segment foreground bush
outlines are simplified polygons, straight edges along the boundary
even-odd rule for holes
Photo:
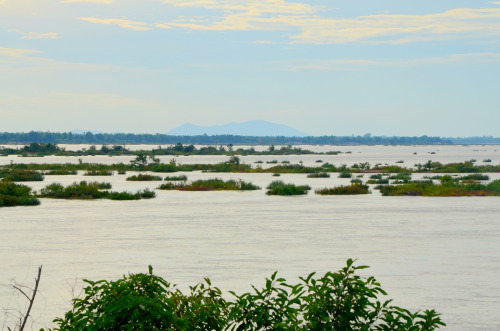
[[[317,173],[312,173],[308,175],[307,174],[307,178],[330,178],[330,174],[323,172],[315,172]]]
[[[70,170],[61,169],[57,170],[50,170],[45,172],[44,174],[47,175],[77,175],[77,170]]]
[[[391,300],[381,300],[387,294],[373,277],[364,278],[355,273],[367,266],[353,266],[353,260],[348,260],[346,266],[337,272],[329,272],[319,277],[312,273],[295,284],[288,284],[285,279],[277,277],[277,273],[266,279],[264,288],[260,289],[253,287],[253,292],[239,295],[231,291],[234,300],[226,300],[219,289],[212,286],[209,278],[203,283],[190,287],[189,293],[185,294],[162,278],[153,274],[150,266],[148,274],[131,274],[115,281],[95,281],[85,280],[84,295],[80,298],[73,299],[73,308],[62,317],[54,320],[57,326],[54,330],[223,330],[386,330],[434,330],[446,325],[441,321],[440,315],[433,310],[412,313],[405,309],[391,305]]]
[[[368,194],[370,193],[368,185],[364,185],[356,182],[350,185],[347,185],[343,186],[343,185],[331,188],[326,188],[318,190],[315,191],[316,194],[323,195],[349,195]]]
[[[0,183],[0,207],[20,206],[39,205],[40,201],[36,197],[31,194],[31,188],[25,185],[17,184],[7,180],[2,180]]]
[[[299,186],[291,183],[287,184],[280,180],[278,180],[270,183],[267,188],[269,190],[265,193],[268,195],[286,195],[284,196],[293,195],[303,195],[307,194],[311,187],[307,185],[303,185]]]

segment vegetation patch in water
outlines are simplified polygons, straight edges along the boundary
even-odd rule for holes
[[[164,190],[196,191],[207,191],[230,190],[257,190],[261,189],[260,187],[255,185],[251,183],[240,180],[225,180],[217,178],[213,178],[215,179],[198,180],[188,183],[174,183],[170,182],[161,184],[157,189]]]
[[[446,181],[436,184],[431,181],[415,181],[397,186],[389,185],[381,187],[380,192],[385,196],[444,196],[442,197],[450,196],[500,196],[500,180],[495,180],[488,184],[470,183],[459,183],[455,181]]]
[[[307,175],[307,178],[330,178],[330,174],[325,172],[316,172]]]
[[[87,171],[82,175],[87,176],[111,176],[113,175],[113,171],[107,170],[91,170]]]
[[[178,176],[167,176],[163,179],[166,181],[187,181],[188,177],[185,175],[180,175]]]
[[[126,178],[126,181],[162,181],[162,177],[153,175],[143,174],[137,174],[139,175],[134,175]]]
[[[32,189],[26,185],[18,184],[12,182],[8,180],[0,180],[0,207],[23,206],[28,206],[39,205],[40,201],[31,193]]]
[[[267,187],[268,191],[265,193],[268,195],[282,195],[286,196],[293,195],[303,195],[307,194],[311,187],[307,185],[297,185],[289,183],[287,184],[280,180],[276,181],[272,181]]]
[[[32,181],[43,181],[44,177],[43,173],[34,170],[16,169],[0,169],[0,178],[11,181],[15,182]]]
[[[43,173],[46,175],[77,175],[77,170],[58,169],[57,169],[55,170],[49,170]]]
[[[370,193],[368,185],[365,185],[357,183],[352,183],[354,184],[348,185],[337,186],[332,188],[327,188],[316,190],[315,193],[321,195],[351,195],[368,194]]]

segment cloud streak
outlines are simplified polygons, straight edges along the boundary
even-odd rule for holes
[[[65,0],[60,2],[65,3],[69,3],[86,2],[90,3],[107,4],[112,4],[113,2],[113,0]]]
[[[0,47],[0,55],[5,55],[11,57],[20,57],[36,53],[38,53],[41,51],[29,49],[18,49],[12,48]]]
[[[89,17],[79,17],[80,20],[86,21],[91,23],[111,25],[116,25],[122,28],[131,30],[140,31],[144,31],[151,30],[147,23],[129,20],[130,19],[105,19]]]
[[[300,3],[288,3],[283,0],[261,1],[218,1],[202,0],[198,1],[166,0],[165,3],[178,7],[197,7],[224,12],[221,17],[208,23],[191,22],[189,19],[159,24],[155,25],[160,28],[182,28],[203,31],[226,31],[259,30],[273,31],[284,30],[299,30],[300,33],[290,36],[290,43],[309,44],[337,44],[358,42],[369,43],[382,43],[395,44],[424,41],[428,40],[466,37],[470,35],[500,35],[500,8],[484,8],[480,9],[466,8],[458,8],[434,14],[413,15],[384,14],[344,18],[326,17],[318,15],[322,8]]]

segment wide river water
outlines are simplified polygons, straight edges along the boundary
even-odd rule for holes
[[[78,294],[82,279],[116,279],[127,273],[147,272],[147,266],[152,265],[156,273],[183,289],[208,277],[222,290],[249,291],[251,285],[264,286],[264,279],[276,270],[291,282],[313,271],[321,273],[342,268],[347,258],[356,258],[358,264],[372,266],[362,274],[375,276],[397,305],[414,310],[432,308],[442,313],[449,330],[500,330],[500,197],[381,197],[378,191],[362,196],[317,196],[313,189],[350,183],[332,174],[331,178],[317,179],[307,178],[305,174],[287,174],[277,178],[287,182],[312,185],[313,190],[305,197],[274,197],[265,195],[265,190],[242,192],[199,192],[157,191],[156,199],[135,201],[113,201],[105,200],[83,201],[41,199],[41,206],[0,208],[0,285],[9,285],[12,279],[27,286],[33,284],[37,266],[44,265],[39,295],[35,301],[33,330],[50,325],[51,320],[68,310],[73,293]],[[393,164],[401,159],[406,166],[431,160],[445,163],[475,159],[481,164],[484,159],[491,159],[493,164],[500,164],[500,146],[317,146],[326,150],[351,151],[341,155],[260,156],[242,157],[243,162],[275,160],[317,164],[318,159],[338,165],[362,162]],[[154,189],[159,182],[125,182],[127,175],[106,177],[62,176],[47,176],[43,182],[25,183],[37,190],[52,182],[67,184],[81,180],[96,180],[110,182],[115,190],[134,191],[148,187]],[[264,187],[276,178],[268,174],[221,174],[195,172],[186,174],[190,180],[201,178],[239,178]],[[24,302],[9,286],[0,286],[0,308],[22,309]],[[28,162],[78,162],[78,158],[68,157],[22,158],[10,156],[0,158],[0,164]],[[220,162],[228,159],[220,156],[177,157],[179,163]],[[85,161],[108,163],[129,162],[128,157],[83,157]],[[0,317],[0,328],[5,329],[3,313]],[[492,179],[500,179],[498,174],[489,174]]]

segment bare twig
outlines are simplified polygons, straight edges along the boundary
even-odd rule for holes
[[[38,274],[36,278],[35,279],[35,286],[30,297],[22,290],[20,286],[13,286],[13,288],[17,290],[27,298],[29,304],[26,312],[24,315],[20,314],[19,327],[19,331],[23,331],[25,327],[27,322],[34,302],[38,289],[39,284],[41,277],[42,267],[41,265],[38,269]],[[12,330],[9,327],[8,330]]]

